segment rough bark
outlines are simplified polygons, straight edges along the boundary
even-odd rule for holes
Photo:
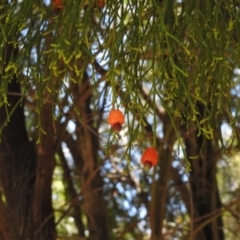
[[[7,98],[8,104],[6,108],[3,104],[0,108],[0,126],[2,126],[8,118],[7,124],[3,129],[1,133],[0,152],[0,177],[4,195],[6,199],[6,203],[1,202],[1,212],[6,211],[1,217],[2,218],[6,215],[6,222],[9,226],[4,226],[4,224],[0,224],[1,239],[30,239],[34,230],[32,225],[33,217],[31,212],[36,166],[36,158],[34,146],[28,139],[25,126],[23,108],[21,101],[20,103],[21,95],[20,87],[16,76],[13,76],[11,80],[7,78],[4,70],[1,76],[1,84],[8,82],[8,91]],[[5,46],[4,59],[4,67],[6,67],[9,61],[15,57],[18,51],[9,44]]]
[[[8,104],[0,106],[0,126],[3,126],[7,122],[1,133],[0,152],[0,178],[4,196],[6,201],[0,202],[0,233],[1,239],[6,240],[16,239],[21,240],[44,240],[50,240],[55,239],[55,227],[53,219],[53,210],[51,204],[51,179],[54,166],[53,149],[53,139],[48,136],[53,136],[49,116],[52,116],[52,112],[49,111],[49,106],[43,108],[43,126],[48,126],[45,130],[48,134],[38,147],[38,155],[33,143],[29,141],[26,130],[23,103],[21,100],[21,95],[20,84],[16,76],[10,77],[3,71],[1,78],[1,84],[7,84],[7,100]],[[17,55],[17,49],[10,44],[6,44],[4,55],[4,70],[10,61],[14,62],[14,60]]]
[[[55,165],[55,159],[54,155],[55,151],[54,138],[53,115],[52,108],[53,110],[52,102],[49,98],[48,94],[44,93],[45,99],[47,99],[46,103],[42,107],[42,129],[47,133],[40,136],[40,143],[37,147],[37,152],[38,157],[36,179],[35,185],[34,208],[33,210],[34,214],[34,226],[36,230],[35,232],[34,239],[49,239],[47,240],[55,239],[56,235],[55,229],[54,214],[52,203],[52,188],[51,190],[52,182],[52,177]]]
[[[190,182],[192,193],[194,208],[197,212],[193,214],[194,218],[192,220],[194,223],[194,227],[193,231],[198,226],[210,218],[205,216],[218,210],[222,207],[217,186],[216,173],[216,167],[217,159],[218,155],[214,147],[213,142],[202,135],[198,136],[198,129],[191,128],[187,133],[186,130],[183,136],[185,141],[186,147],[186,151],[190,161],[191,165],[190,178]],[[223,225],[221,216],[217,217],[212,219],[210,223],[204,226],[200,232],[193,238],[199,240],[224,240]],[[198,103],[199,114],[201,119],[204,115],[204,106]]]

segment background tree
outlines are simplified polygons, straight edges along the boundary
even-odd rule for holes
[[[1,134],[0,151],[0,182],[1,186],[0,217],[0,238],[6,240],[25,239],[88,239],[92,240],[125,239],[177,239],[212,240],[237,239],[239,234],[239,151],[239,45],[240,13],[238,1],[187,1],[161,0],[143,1],[94,0],[44,1],[40,0],[18,1],[8,1],[0,2],[1,75],[0,86],[0,130]],[[145,149],[152,146],[158,150],[158,165],[146,171],[141,163],[141,156]],[[106,120],[111,109],[119,109],[124,113],[125,121],[120,132],[113,131]]]

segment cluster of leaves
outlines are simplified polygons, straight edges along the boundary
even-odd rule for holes
[[[239,20],[239,12],[236,4],[233,0],[228,4],[220,2],[207,4],[170,1],[166,2],[148,1],[132,1],[126,2],[108,1],[105,8],[101,11],[93,7],[87,7],[85,2],[77,1],[67,1],[65,8],[58,14],[53,16],[52,6],[41,1],[18,2],[14,1],[3,6],[5,23],[2,27],[1,36],[5,42],[11,42],[20,47],[17,61],[8,66],[9,77],[13,74],[23,75],[22,69],[19,73],[20,64],[24,69],[22,83],[25,95],[34,88],[36,89],[34,97],[38,103],[37,111],[41,114],[42,91],[46,87],[52,95],[58,96],[63,89],[67,92],[66,81],[79,82],[87,66],[92,73],[93,86],[95,90],[104,80],[111,88],[114,105],[117,97],[121,96],[121,104],[125,106],[127,111],[133,111],[140,116],[147,112],[149,107],[142,100],[141,92],[131,90],[138,89],[144,84],[150,83],[149,95],[153,97],[153,103],[158,99],[171,116],[179,116],[182,121],[190,122],[195,121],[200,129],[207,136],[212,138],[217,130],[214,125],[216,118],[225,111],[234,123],[229,104],[229,93],[232,86],[233,69],[237,66],[239,55],[239,37],[235,30]],[[200,113],[196,107],[197,102],[203,103],[206,107],[206,113],[199,122],[198,117]],[[95,71],[97,62],[103,64],[107,70],[103,77]],[[7,82],[2,84],[2,105],[4,102]],[[52,84],[57,85],[53,90]],[[135,105],[133,110],[131,103]],[[74,71],[74,76],[70,73]]]

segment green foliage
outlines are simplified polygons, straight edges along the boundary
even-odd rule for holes
[[[37,103],[37,112],[41,115],[41,107],[43,100],[42,91],[47,88],[56,100],[64,81],[80,82],[87,65],[93,67],[96,56],[98,62],[107,66],[108,71],[102,78],[107,81],[113,92],[113,105],[119,93],[119,87],[122,91],[121,105],[126,105],[126,111],[131,111],[130,102],[135,102],[135,110],[141,112],[146,111],[147,106],[141,104],[141,96],[137,91],[131,91],[146,83],[153,83],[149,90],[151,95],[158,96],[169,114],[180,116],[183,122],[196,122],[200,129],[207,137],[212,138],[217,129],[214,125],[215,120],[223,111],[232,116],[229,106],[229,93],[232,86],[233,69],[238,66],[239,52],[239,37],[237,33],[239,26],[239,12],[235,1],[225,3],[212,1],[206,4],[184,2],[164,1],[158,6],[156,1],[135,1],[123,3],[115,1],[108,1],[105,8],[101,11],[93,7],[83,11],[83,1],[68,1],[65,8],[57,15],[53,16],[52,7],[40,1],[16,2],[3,5],[4,15],[0,17],[5,20],[1,27],[1,36],[2,42],[12,43],[20,48],[17,60],[8,64],[6,78],[10,79],[13,74],[23,75],[22,84],[26,96],[32,88],[36,88],[34,99]],[[203,103],[207,109],[200,122],[198,118],[199,112],[195,104],[199,102]],[[2,98],[0,104],[6,104],[6,80],[1,85]],[[95,73],[93,73],[94,88],[98,86]],[[53,89],[52,85],[53,81],[58,87]],[[171,112],[174,105],[175,112]],[[235,122],[234,115],[231,121]]]

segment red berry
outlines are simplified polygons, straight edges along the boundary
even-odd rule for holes
[[[63,0],[54,0],[52,5],[54,9],[60,9],[64,8],[64,4]]]
[[[153,165],[153,167],[157,165],[158,159],[158,153],[156,149],[152,147],[147,147],[149,148],[146,148],[142,156],[141,161],[144,166],[146,169],[150,169]]]
[[[98,3],[97,4],[99,9],[103,9],[105,5],[105,1],[103,0],[98,0]]]
[[[124,122],[125,121],[123,113],[120,110],[116,109],[112,109],[109,114],[107,121],[114,131],[118,132],[121,131],[122,125]]]

